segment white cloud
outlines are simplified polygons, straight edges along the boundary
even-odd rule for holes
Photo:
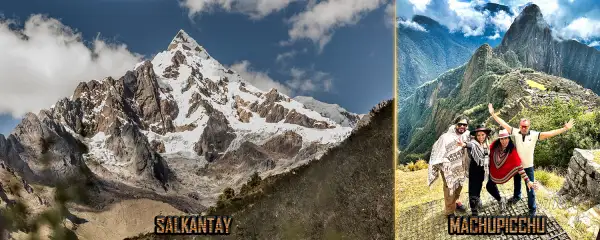
[[[378,8],[385,3],[391,2],[386,9],[386,14],[393,13],[393,4],[394,0],[325,0],[321,1],[311,0],[181,0],[180,5],[188,10],[190,18],[205,13],[209,13],[217,9],[229,12],[235,12],[247,15],[252,19],[257,20],[286,8],[293,2],[306,2],[306,10],[295,15],[288,20],[291,27],[288,32],[289,36],[288,40],[279,42],[280,46],[289,46],[299,39],[307,39],[311,40],[319,46],[319,53],[322,51],[324,46],[331,40],[335,28],[356,24],[365,14]]]
[[[0,21],[0,71],[3,75],[0,79],[0,113],[9,113],[18,118],[28,112],[35,112],[48,107],[61,98],[70,96],[79,82],[88,81],[92,79],[101,79],[109,76],[120,77],[128,70],[132,69],[142,56],[130,52],[125,45],[109,44],[99,39],[94,40],[90,50],[81,40],[81,35],[58,20],[40,15],[32,15],[25,23],[23,29],[15,30],[14,22],[10,20]]]
[[[600,41],[594,41],[589,44],[588,45],[588,46],[593,47],[595,47],[600,46]]]
[[[491,40],[494,40],[500,38],[500,35],[498,31],[497,30],[493,36],[488,36],[487,38]]]
[[[291,29],[288,31],[290,39],[288,42],[292,42],[301,39],[308,39],[318,44],[320,53],[324,47],[331,39],[335,28],[356,24],[365,14],[378,8],[387,1],[385,0],[329,0],[327,1],[322,1],[309,8],[305,11],[293,16],[289,21],[292,25]]]
[[[509,12],[501,11],[497,13],[481,12],[475,9],[477,5],[483,4],[487,1],[475,0],[468,1],[454,0],[428,0],[426,5],[422,2],[416,2],[412,0],[397,0],[397,11],[399,16],[409,19],[416,14],[425,15],[437,21],[454,32],[459,31],[468,36],[477,36],[483,34],[486,26],[492,25],[500,35],[507,31],[515,18],[527,4],[532,3],[538,5],[546,21],[551,27],[555,35],[563,39],[574,39],[585,42],[600,36],[600,15],[600,4],[593,0],[579,0],[575,1],[559,0],[496,0],[488,1],[507,6],[512,10]],[[496,38],[495,33],[487,38]]]
[[[292,51],[285,52],[277,55],[275,62],[281,63],[286,59],[292,58],[297,55],[298,52],[295,50],[290,50]]]
[[[489,12],[482,12],[475,10],[476,2],[463,2],[456,0],[448,0],[448,6],[452,13],[457,19],[454,23],[457,25],[451,25],[450,30],[459,30],[464,33],[465,36],[478,36],[483,35],[485,29],[486,21],[488,17]]]
[[[414,10],[417,12],[424,12],[431,1],[432,0],[409,0],[409,1],[413,6]]]
[[[592,38],[596,38],[600,37],[600,21],[591,19],[585,17],[581,17],[576,19],[560,31],[562,37],[568,38],[572,38],[581,39],[587,41]]]
[[[398,26],[400,26],[413,29],[414,30],[426,32],[428,31],[421,25],[413,21],[409,20],[397,20]]]
[[[204,12],[211,12],[218,8],[225,11],[232,12],[237,12],[248,15],[251,19],[260,19],[272,13],[277,12],[287,7],[288,5],[298,0],[182,0],[180,5],[188,9],[190,16],[196,16]]]
[[[486,25],[490,20],[489,12],[482,12],[475,9],[475,7],[481,3],[477,1],[466,2],[457,0],[432,0],[423,2],[419,2],[411,0],[399,0],[398,4],[402,5],[397,7],[398,15],[404,18],[409,19],[416,14],[427,16],[435,20],[446,27],[452,32],[461,32],[466,36],[479,36],[484,34]]]
[[[290,76],[293,78],[285,83],[285,84],[294,89],[298,94],[302,93],[313,92],[321,90],[325,92],[329,92],[332,88],[332,84],[333,80],[329,74],[319,71],[315,71],[311,73],[305,69],[292,68],[290,71]]]
[[[498,29],[503,32],[507,31],[510,27],[516,16],[513,15],[501,10],[490,18],[491,23]]]
[[[247,81],[251,84],[259,89],[264,91],[268,91],[272,88],[276,88],[278,91],[290,96],[292,92],[290,88],[276,81],[269,77],[267,72],[254,71],[254,70],[250,68],[250,61],[244,60],[236,63],[229,67],[239,74],[243,79]]]
[[[256,71],[250,67],[250,62],[246,60],[232,64],[229,68],[233,69],[236,73],[240,74],[242,78],[261,90],[267,91],[275,87],[278,91],[290,96],[320,91],[329,92],[332,88],[332,77],[327,73],[310,69],[304,69],[292,67],[289,72],[290,79],[281,83],[271,78],[267,72]]]

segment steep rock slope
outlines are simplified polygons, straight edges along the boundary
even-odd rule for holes
[[[393,138],[392,129],[394,110],[392,101],[386,101],[374,108],[369,123],[359,128],[340,144],[332,149],[319,160],[313,161],[288,173],[266,178],[253,188],[242,194],[238,194],[216,209],[215,214],[233,214],[233,226],[230,236],[223,236],[222,239],[393,239],[393,154]],[[187,236],[161,237],[150,233],[129,239],[192,239]]]
[[[544,18],[538,5],[532,4],[523,9],[520,14],[514,21],[504,37],[501,44],[497,49],[498,53],[516,57],[521,65],[553,75],[562,77],[573,80],[584,87],[591,89],[596,93],[600,93],[600,55],[600,51],[594,48],[578,42],[574,40],[564,40],[560,39],[553,34]]]
[[[222,190],[227,187],[238,189],[255,171],[263,177],[281,173],[319,157],[329,148],[336,145],[350,134],[352,128],[342,126],[273,89],[269,91],[261,91],[242,79],[238,74],[222,65],[185,32],[180,30],[166,50],[158,54],[150,61],[141,62],[119,79],[108,78],[80,83],[70,98],[63,98],[50,108],[37,114],[29,113],[8,138],[0,135],[0,159],[19,172],[28,180],[50,184],[56,181],[84,175],[103,180],[98,185],[115,187],[113,183],[125,184],[118,189],[144,189],[153,192],[186,198],[204,206],[212,205]],[[42,168],[42,156],[51,155],[49,171]]]
[[[424,32],[400,25],[397,32],[398,50],[399,85],[398,87],[400,100],[406,99],[422,84],[433,79],[440,74],[443,73],[449,69],[457,67],[467,61],[477,47],[485,42],[483,38],[466,38],[458,33],[451,33],[448,29],[429,17],[419,15],[415,15],[412,19],[412,21],[419,24],[425,28],[428,32]]]

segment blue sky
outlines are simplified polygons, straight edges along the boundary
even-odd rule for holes
[[[8,133],[24,113],[50,107],[59,97],[70,96],[78,82],[109,76],[120,76],[142,58],[148,58],[165,49],[179,29],[183,29],[221,63],[238,71],[259,88],[280,87],[282,91],[291,95],[311,96],[323,102],[336,103],[352,112],[365,113],[382,100],[393,97],[393,30],[391,22],[394,6],[387,0],[316,1],[312,0],[152,0],[68,0],[58,1],[38,0],[0,1],[0,12],[4,19],[0,27],[0,51],[7,53],[0,57],[0,71],[4,76],[0,81],[0,133]],[[18,39],[14,29],[31,36],[29,40]],[[88,58],[92,51],[102,56],[97,62]],[[78,39],[80,35],[86,47]]]
[[[600,2],[592,0],[498,0],[489,1],[475,0],[470,1],[452,0],[397,0],[396,8],[397,15],[409,19],[416,14],[428,16],[446,26],[452,31],[461,32],[467,37],[474,36],[484,36],[484,30],[486,26],[493,26],[496,31],[484,37],[493,38],[501,38],[508,29],[513,20],[519,13],[522,6],[529,3],[534,3],[539,6],[545,19],[557,36],[563,39],[573,39],[593,47],[600,49]],[[510,7],[511,11],[498,14],[488,14],[475,10],[475,6],[488,2],[497,3]],[[403,22],[418,28],[414,22]]]

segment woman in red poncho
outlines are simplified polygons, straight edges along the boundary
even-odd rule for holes
[[[503,129],[499,133],[499,138],[490,145],[490,158],[489,169],[490,175],[486,187],[491,195],[499,202],[501,211],[505,211],[506,204],[501,197],[496,184],[503,184],[512,179],[515,174],[520,174],[526,183],[528,188],[536,191],[537,187],[533,182],[529,180],[521,164],[521,160],[517,152],[508,132]]]

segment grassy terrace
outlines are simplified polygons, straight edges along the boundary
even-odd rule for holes
[[[580,224],[571,227],[568,223],[570,218],[583,212],[592,207],[585,203],[575,206],[568,203],[557,203],[555,194],[562,186],[565,180],[564,176],[555,171],[540,169],[536,169],[535,175],[536,179],[541,186],[536,193],[538,205],[555,218],[558,223],[568,234],[571,239],[594,239],[594,234],[587,232],[584,226]],[[408,215],[404,210],[436,200],[443,199],[442,183],[441,178],[437,180],[430,189],[427,185],[427,169],[420,169],[422,170],[408,171],[396,170],[396,197],[397,201],[396,206],[396,229],[400,229],[400,225],[405,224],[414,224],[407,222]],[[468,179],[461,193],[461,201],[466,204],[468,193]],[[509,183],[498,186],[502,192],[512,192],[512,180]],[[489,195],[484,187],[480,196]],[[526,200],[525,187],[523,185],[523,200]],[[410,212],[410,215],[419,213]],[[396,233],[399,238],[399,231]],[[470,214],[470,209],[466,209]],[[600,155],[597,151],[596,156]]]

